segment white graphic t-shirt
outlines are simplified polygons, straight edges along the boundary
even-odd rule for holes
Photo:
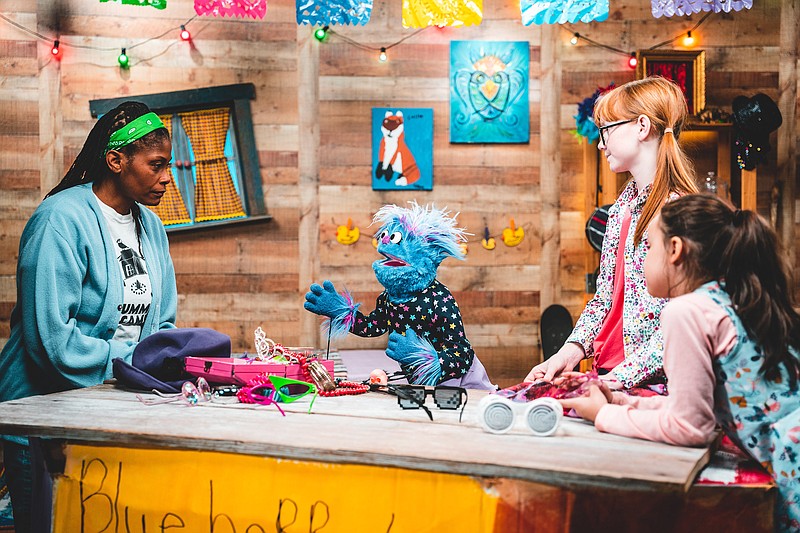
[[[147,272],[145,259],[139,252],[139,243],[137,238],[135,222],[132,213],[121,215],[98,198],[98,204],[108,224],[121,269],[124,287],[123,292],[123,301],[118,303],[118,308],[121,313],[120,320],[113,338],[122,341],[139,341],[141,330],[144,323],[152,301],[151,283]]]

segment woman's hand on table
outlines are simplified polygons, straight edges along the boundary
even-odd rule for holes
[[[585,356],[583,349],[580,345],[573,343],[566,343],[558,352],[545,361],[533,367],[524,380],[525,382],[546,381],[551,381],[565,371],[571,371]]]
[[[591,386],[587,395],[575,398],[558,400],[565,409],[574,409],[577,414],[586,420],[594,422],[601,408],[611,402],[611,391],[606,387]]]

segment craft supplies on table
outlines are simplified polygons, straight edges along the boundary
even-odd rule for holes
[[[420,410],[398,409],[396,397],[377,393],[317,399],[311,416],[306,401],[281,404],[287,416],[276,414],[273,406],[204,402],[190,407],[177,402],[156,406],[143,405],[132,392],[106,385],[5,402],[0,407],[0,429],[5,434],[44,436],[66,455],[64,474],[57,478],[54,494],[56,516],[54,533],[78,532],[84,519],[85,530],[100,531],[119,508],[156,529],[166,515],[173,525],[179,516],[187,531],[207,530],[210,518],[240,532],[277,523],[288,526],[295,512],[316,527],[330,533],[374,530],[376,524],[397,533],[417,532],[439,523],[439,531],[455,531],[520,533],[534,530],[639,531],[643,523],[663,524],[665,530],[686,531],[701,527],[765,533],[771,529],[772,488],[693,487],[692,481],[709,456],[709,448],[686,448],[604,434],[583,421],[564,418],[553,437],[535,439],[526,431],[497,435],[484,432],[475,421],[484,392],[471,390],[461,423],[458,411],[438,410],[433,422]],[[274,480],[275,491],[241,491],[241,487],[250,480]]]
[[[275,375],[292,379],[305,380],[304,374],[301,365],[297,363],[286,364],[262,361],[248,358],[224,358],[186,357],[186,371],[193,376],[202,377],[212,383],[244,385],[254,378],[260,375]],[[332,377],[334,374],[334,360],[317,360],[328,372]]]

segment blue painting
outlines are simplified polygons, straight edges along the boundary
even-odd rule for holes
[[[514,41],[452,41],[450,52],[450,86],[451,94],[450,143],[528,143],[530,138],[528,89],[529,71],[529,43]]]
[[[433,109],[425,108],[372,108],[372,190],[433,190]]]

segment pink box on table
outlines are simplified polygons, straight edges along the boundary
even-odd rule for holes
[[[259,361],[254,359],[232,358],[198,357],[188,356],[185,360],[185,369],[191,375],[205,378],[209,383],[222,384],[234,384],[243,385],[259,375],[275,375],[305,381],[301,366],[295,363],[289,365]],[[334,360],[321,360],[319,361],[332,377],[334,372]]]

